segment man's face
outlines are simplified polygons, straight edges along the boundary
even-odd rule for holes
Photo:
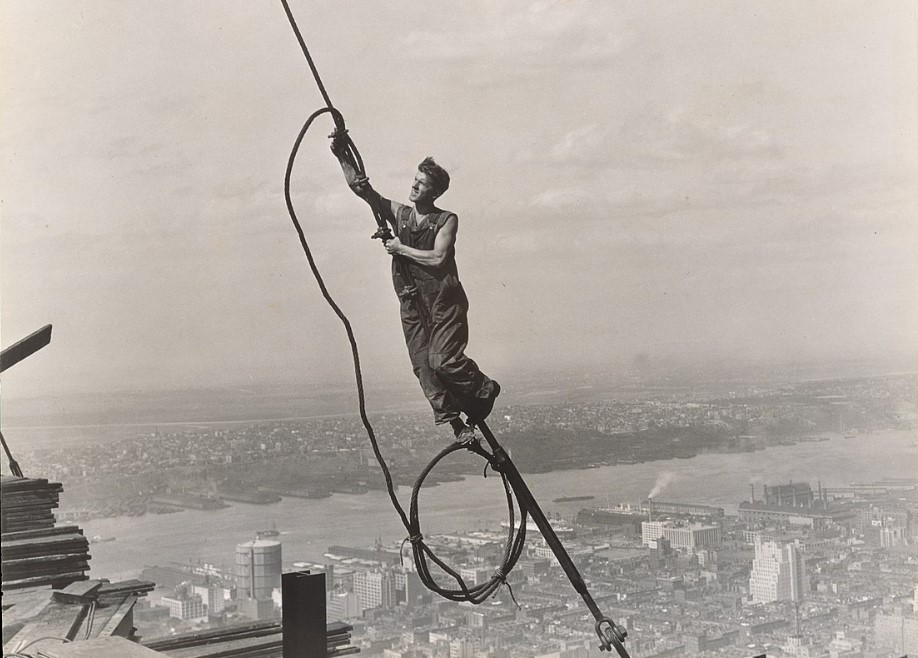
[[[430,182],[429,177],[425,173],[418,171],[411,189],[409,200],[414,203],[421,201],[426,201],[433,202],[437,197],[434,186]]]

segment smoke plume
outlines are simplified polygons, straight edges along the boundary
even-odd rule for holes
[[[659,474],[652,489],[648,495],[648,498],[654,498],[664,490],[670,483],[676,479],[675,473],[668,471],[664,471]]]

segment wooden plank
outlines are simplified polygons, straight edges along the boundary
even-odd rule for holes
[[[22,506],[12,509],[6,510],[2,516],[2,520],[7,523],[17,521],[27,521],[31,519],[36,519],[41,520],[54,518],[52,510],[56,506],[52,505],[42,505],[38,506]]]
[[[97,593],[97,597],[100,602],[107,603],[109,599],[129,594],[133,594],[138,596],[142,596],[154,590],[156,586],[155,582],[134,579],[112,583],[104,583]]]
[[[3,592],[3,604],[2,621],[4,630],[16,624],[23,624],[39,615],[51,602],[50,591],[46,589],[22,589]]]
[[[23,502],[40,502],[44,500],[56,500],[60,498],[61,492],[56,489],[44,489],[40,491],[33,491],[28,489],[24,489],[20,491],[15,490],[11,491],[7,490],[3,492],[3,504],[8,507]]]
[[[161,654],[152,651],[137,643],[122,637],[99,637],[83,641],[79,641],[67,644],[47,642],[41,643],[41,656],[48,658],[162,658]]]
[[[70,542],[82,543],[88,546],[88,541],[85,536],[78,534],[63,534],[43,537],[29,538],[6,540],[7,539],[0,540],[0,546],[5,554],[6,551],[15,551],[21,548],[30,548],[42,546],[52,547],[66,544]]]
[[[52,573],[60,570],[65,566],[69,565],[84,564],[91,558],[86,554],[68,554],[57,556],[49,556],[30,558],[18,561],[11,561],[3,563],[4,580],[6,580],[10,574],[19,573],[25,573],[31,571],[37,573]]]
[[[121,602],[117,607],[112,606],[96,610],[96,624],[93,625],[99,630],[93,632],[97,636],[111,636],[124,619],[132,610],[138,599],[136,595],[129,594],[123,598]],[[100,624],[103,620],[99,619],[101,610],[108,618]]]
[[[65,593],[81,596],[88,596],[94,593],[101,588],[104,583],[98,580],[90,580],[85,582],[75,583],[70,585],[63,590]]]
[[[76,613],[80,611],[80,607],[61,604],[52,601],[44,609],[39,616],[28,623],[4,645],[4,651],[20,646],[41,637],[65,638],[72,628]],[[32,654],[37,654],[37,649],[44,649],[47,645],[34,645],[27,653]]]
[[[66,574],[79,572],[84,573],[90,570],[90,565],[85,561],[68,561],[55,566],[51,566],[41,567],[40,565],[32,568],[12,570],[4,570],[3,579],[3,588],[7,587],[8,583],[18,581],[29,578],[43,577],[53,579]]]
[[[42,493],[30,492],[24,493],[20,492],[12,494],[5,491],[1,493],[4,507],[4,514],[16,509],[25,505],[46,504],[50,505],[58,503],[60,498],[60,492],[40,492]]]
[[[47,485],[49,481],[45,478],[30,478],[8,475],[0,475],[0,490],[27,488]]]
[[[53,528],[40,530],[3,533],[0,537],[0,541],[4,542],[25,539],[31,539],[64,534],[76,534],[83,535],[83,531],[80,527],[73,525],[60,525]]]
[[[45,542],[29,544],[20,544],[16,546],[10,546],[4,545],[0,550],[3,554],[3,560],[16,559],[41,555],[49,555],[69,553],[88,553],[88,543],[84,538],[82,541],[77,539],[65,539],[57,542]]]
[[[12,532],[28,530],[42,530],[54,527],[55,518],[52,514],[47,516],[34,518],[3,519],[4,530],[8,530]]]
[[[74,572],[76,573],[61,574],[50,576],[45,576],[20,579],[3,583],[3,590],[5,590],[52,585],[51,586],[63,587],[73,582],[88,579],[84,572]]]
[[[2,564],[10,563],[14,560],[20,560],[38,557],[43,557],[75,555],[88,556],[89,552],[86,545],[81,544],[73,543],[59,544],[53,547],[47,546],[27,548],[28,547],[21,547],[14,552],[3,549],[3,555]]]

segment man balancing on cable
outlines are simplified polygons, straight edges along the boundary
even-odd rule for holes
[[[458,277],[455,255],[455,246],[458,224],[457,214],[439,209],[434,202],[449,188],[449,174],[429,157],[420,163],[409,196],[414,208],[384,198],[371,187],[367,179],[359,176],[346,154],[347,138],[333,134],[331,149],[338,159],[350,188],[370,205],[392,227],[395,237],[383,243],[387,253],[393,256],[393,283],[399,297],[401,321],[413,370],[433,410],[436,424],[450,423],[459,442],[475,440],[473,425],[489,416],[500,390],[499,384],[482,373],[477,364],[464,353],[468,340],[468,301]],[[468,426],[459,416],[463,411],[468,419]]]

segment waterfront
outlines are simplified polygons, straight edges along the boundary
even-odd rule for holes
[[[918,470],[918,431],[888,431],[860,435],[853,438],[834,437],[829,440],[774,447],[751,453],[703,454],[695,457],[529,475],[525,478],[546,512],[570,519],[585,504],[581,501],[553,503],[555,497],[589,495],[597,497],[589,506],[638,501],[646,497],[659,481],[667,481],[658,498],[720,505],[732,514],[740,501],[749,497],[749,483],[775,484],[795,480],[834,486],[889,477],[913,477]],[[318,501],[292,498],[270,505],[233,504],[229,508],[211,511],[188,510],[174,514],[102,519],[80,523],[87,536],[117,537],[116,541],[92,544],[91,576],[115,579],[136,577],[144,565],[171,562],[203,561],[232,568],[235,544],[254,538],[255,531],[275,525],[282,532],[285,565],[300,560],[319,562],[330,544],[369,545],[378,537],[385,544],[399,541],[406,535],[384,491],[360,495],[336,495]],[[420,500],[422,531],[427,534],[497,525],[507,516],[498,478],[493,475],[484,481],[480,476],[425,489]],[[400,488],[400,499],[407,507],[409,490]]]

